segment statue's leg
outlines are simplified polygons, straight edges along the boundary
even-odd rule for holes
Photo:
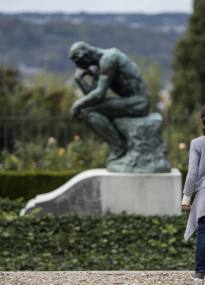
[[[93,130],[94,132],[100,136],[110,145],[112,154],[109,158],[109,161],[116,159],[120,157],[125,153],[127,148],[126,143],[125,141],[109,119],[105,116],[99,113],[94,111],[95,107],[89,107],[82,110],[81,111],[80,115],[81,119],[85,121]]]
[[[123,97],[112,96],[114,97],[106,97],[103,102],[102,102],[95,106],[90,107],[86,107],[89,108],[91,112],[92,111],[99,113],[105,116],[110,119],[113,119],[119,117],[134,117],[147,116],[149,113],[149,101],[142,97],[137,96]]]
[[[122,137],[112,121],[114,118],[121,117],[133,117],[146,116],[149,111],[148,101],[142,97],[136,96],[131,96],[126,98],[118,97],[106,97],[103,102],[101,102],[96,105],[84,108],[80,112],[80,118],[85,121],[88,125],[110,145],[111,149],[111,155],[108,159],[109,161],[120,157],[126,152],[127,148],[127,144],[126,139]]]

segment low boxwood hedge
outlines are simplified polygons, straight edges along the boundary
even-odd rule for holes
[[[26,200],[28,200],[34,197],[38,194],[45,193],[54,190],[61,185],[80,172],[80,170],[71,170],[63,172],[45,171],[38,172],[34,171],[26,171],[22,172],[14,171],[0,171],[0,197],[7,197],[11,199],[16,199],[22,197]],[[183,182],[184,183],[187,172],[187,169],[181,169]]]
[[[11,199],[16,199],[22,196],[26,201],[32,198],[38,194],[45,193],[54,190],[63,184],[79,172],[80,171],[74,170],[62,172],[46,171],[41,172],[33,171],[26,171],[22,172],[14,171],[0,171],[0,197],[7,197]]]
[[[187,242],[183,241],[183,236],[187,219],[187,212],[180,216],[148,217],[120,214],[122,215],[91,216],[65,215],[60,217],[49,215],[41,217],[34,214],[30,214],[24,217],[18,217],[19,208],[23,207],[23,203],[14,201],[4,200],[0,200],[0,244],[1,251],[0,256],[0,271],[9,270],[50,270],[54,271],[63,270],[193,270],[194,266],[194,236]]]

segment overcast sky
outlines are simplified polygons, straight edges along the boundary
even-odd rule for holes
[[[0,12],[17,12],[22,11],[35,12],[56,12],[54,11],[63,12],[77,12],[81,11],[90,12],[142,12],[146,13],[169,12],[191,12],[192,6],[192,0],[0,0]]]

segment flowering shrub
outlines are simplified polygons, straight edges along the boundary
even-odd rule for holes
[[[104,143],[98,143],[91,139],[84,141],[77,135],[75,135],[73,141],[65,147],[59,146],[55,138],[50,137],[46,143],[42,142],[34,143],[36,142],[23,143],[17,142],[15,146],[15,150],[11,153],[5,150],[1,154],[1,169],[6,170],[36,170],[40,169],[45,170],[51,170],[58,171],[72,169],[77,169],[81,170],[83,169],[92,168],[105,167],[107,154],[108,154],[108,145]]]

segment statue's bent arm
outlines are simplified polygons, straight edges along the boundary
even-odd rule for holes
[[[82,79],[76,78],[75,80],[78,85],[84,94],[84,95],[88,94],[91,90],[91,87]]]
[[[98,80],[97,75],[91,74],[86,71],[85,71],[83,75],[83,76],[76,76],[75,79],[76,83],[77,83],[81,90],[84,94],[85,95],[89,94],[92,91],[97,87],[97,84]],[[91,80],[92,82],[90,86],[84,79],[85,74],[86,76],[87,74],[92,76],[92,80]]]
[[[116,70],[117,64],[117,60],[115,56],[108,54],[110,55],[105,55],[101,58],[100,63],[100,74],[98,78],[97,87],[92,91],[85,97],[81,100],[84,102],[82,102],[85,107],[87,106],[91,106],[97,103],[102,100],[105,96],[107,91],[109,88],[110,84],[112,81]]]
[[[106,93],[109,88],[110,83],[110,79],[108,75],[102,74],[99,77],[97,85],[97,87],[86,96],[81,99],[81,104],[82,102],[84,107],[91,106],[97,103],[103,99],[106,94]]]

